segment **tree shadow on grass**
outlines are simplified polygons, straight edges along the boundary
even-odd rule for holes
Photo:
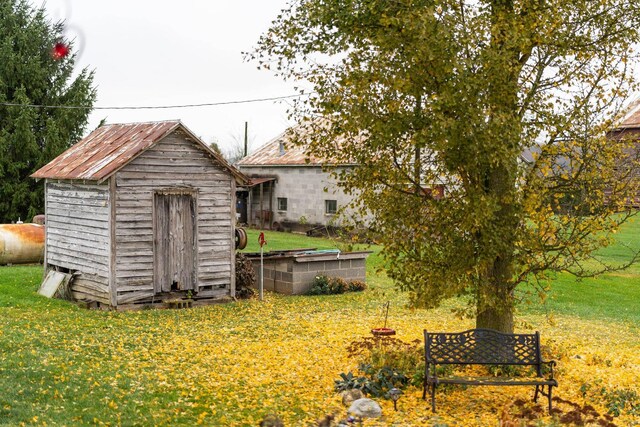
[[[587,426],[617,427],[617,424],[613,423],[614,417],[608,414],[600,414],[595,408],[590,405],[582,405],[555,396],[553,399],[555,405],[551,412],[554,419],[562,425]],[[518,399],[503,409],[500,422],[500,427],[535,427],[539,425],[536,421],[547,416],[546,405],[536,404],[532,404],[528,401]]]

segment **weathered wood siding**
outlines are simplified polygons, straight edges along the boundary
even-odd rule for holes
[[[71,290],[75,299],[79,300],[86,299],[109,304],[109,249],[110,245],[109,222],[109,190],[107,185],[54,181],[46,181],[46,263],[50,266],[77,273],[71,283]]]
[[[181,132],[176,131],[132,161],[116,174],[116,228],[115,232],[117,305],[151,301],[155,298],[154,289],[154,193],[163,190],[181,190],[190,191],[195,195],[196,211],[197,250],[196,267],[198,297],[220,297],[229,295],[233,282],[232,274],[233,244],[232,234],[235,217],[235,208],[233,201],[235,186],[234,178],[225,170],[216,166],[204,151],[200,149]]]

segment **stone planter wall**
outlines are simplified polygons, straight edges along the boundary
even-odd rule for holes
[[[310,289],[316,276],[323,275],[330,277],[340,277],[348,281],[356,280],[365,281],[366,277],[366,259],[371,252],[367,251],[342,253],[333,253],[306,251],[300,252],[290,251],[264,254],[264,289],[270,291],[291,295],[298,295],[307,293]],[[260,273],[260,254],[245,254],[252,261],[258,282]],[[254,287],[259,287],[259,281]]]

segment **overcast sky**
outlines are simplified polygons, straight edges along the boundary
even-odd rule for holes
[[[67,21],[66,36],[76,38],[79,50],[78,70],[85,67],[95,70],[95,83],[97,87],[97,106],[149,106],[211,103],[283,96],[295,94],[292,84],[285,83],[268,71],[258,70],[256,64],[244,62],[242,52],[250,50],[287,2],[280,0],[30,0],[37,7],[44,5],[51,19]],[[254,149],[276,136],[290,125],[286,113],[288,105],[282,102],[263,102],[235,105],[159,110],[96,110],[91,114],[88,130],[93,130],[104,117],[110,123],[179,119],[207,143],[216,137],[223,149],[242,137],[246,120],[249,124],[249,135]]]

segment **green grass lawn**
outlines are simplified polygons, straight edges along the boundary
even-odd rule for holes
[[[461,330],[474,326],[471,321],[455,319],[449,305],[437,310],[414,310],[406,307],[406,296],[395,291],[392,281],[377,269],[383,265],[377,246],[357,248],[373,251],[367,265],[367,291],[331,296],[284,296],[268,293],[265,302],[255,300],[183,310],[146,310],[135,312],[113,312],[82,310],[69,302],[44,298],[35,293],[42,278],[41,266],[0,267],[0,426],[35,425],[171,425],[254,426],[268,413],[278,413],[289,426],[304,426],[330,412],[342,410],[332,385],[339,373],[354,369],[345,349],[348,343],[369,333],[370,328],[382,326],[385,302],[392,301],[388,325],[397,329],[399,338],[407,341],[420,338],[422,329]],[[584,386],[613,387],[636,390],[640,369],[640,309],[640,272],[635,267],[626,272],[610,274],[576,283],[575,279],[561,274],[552,283],[551,296],[545,307],[535,304],[521,307],[519,319],[542,334],[547,350],[559,361],[560,395],[566,400],[595,406],[602,414],[606,409],[602,400],[583,395]],[[381,401],[386,418],[382,425],[497,425],[499,415],[517,399],[530,399],[529,390],[519,391],[494,393],[471,390],[441,396],[441,413],[434,417],[422,400],[420,389],[407,389],[396,413],[388,401]],[[266,231],[267,250],[314,247],[324,249],[341,247],[335,240]],[[640,227],[634,224],[621,232],[619,238],[636,245]],[[247,252],[259,252],[257,232],[250,229]],[[625,255],[618,246],[602,251],[603,257],[613,260]],[[543,416],[535,425],[560,425],[558,420]],[[617,425],[630,425],[640,419],[626,417]],[[554,323],[548,323],[548,312],[557,314]]]
[[[567,273],[558,274],[551,282],[551,292],[543,305],[537,298],[519,307],[522,314],[539,314],[543,313],[573,315],[588,319],[608,319],[627,322],[640,325],[640,265],[633,265],[627,270],[605,274],[596,277],[579,280]],[[264,252],[295,248],[307,248],[330,249],[341,248],[340,242],[335,240],[288,233],[264,232],[267,244],[264,248]],[[640,223],[634,221],[623,228],[616,237],[622,244],[613,245],[600,251],[602,261],[613,264],[626,262],[630,255],[629,247],[633,249],[640,248]],[[380,254],[380,247],[375,245],[358,245],[355,249],[373,251],[367,261],[367,277],[378,291],[384,293],[399,304],[406,303],[404,295],[395,293],[393,283],[382,273],[377,272],[383,267],[384,262]],[[248,230],[248,246],[243,252],[259,252],[258,237],[260,231]]]

